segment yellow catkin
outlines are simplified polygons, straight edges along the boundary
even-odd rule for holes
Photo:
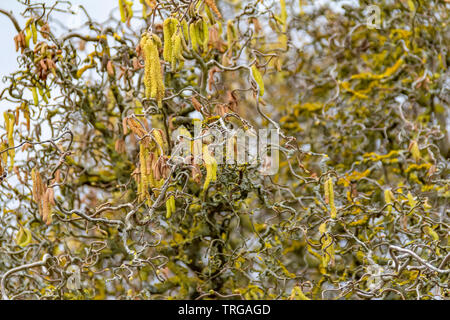
[[[167,18],[163,23],[164,46],[163,53],[163,57],[165,61],[170,61],[170,59],[172,52],[172,41],[171,41],[173,33],[172,22],[172,18]]]
[[[170,200],[170,197],[166,202],[166,218],[169,219],[171,217],[172,211]]]
[[[395,197],[391,190],[392,189],[386,189],[384,192],[385,203],[388,204],[387,211],[388,209],[388,213],[391,213],[392,211],[392,204],[395,200]]]
[[[168,18],[164,21],[163,26],[164,43],[163,56],[164,60],[168,62],[172,62],[173,52],[173,40],[172,38],[175,33],[177,28],[178,22],[175,18]]]
[[[324,185],[324,193],[325,203],[328,204],[329,202],[329,195],[328,180],[327,180]]]
[[[258,85],[259,89],[259,95],[262,96],[264,95],[264,91],[265,91],[263,79],[261,74],[258,69],[254,64],[251,68],[253,77]]]
[[[126,14],[125,12],[123,0],[118,0],[120,14],[121,20],[123,22],[127,21],[126,20]]]
[[[147,17],[147,6],[145,2],[143,1],[145,0],[140,0],[140,2],[142,5],[142,16],[145,20]]]
[[[181,37],[179,33],[179,31],[172,36],[172,42],[173,48],[171,58],[171,66],[174,71],[176,68],[177,59],[178,61],[182,55]]]
[[[331,177],[326,180],[324,188],[325,192],[325,198],[328,199],[328,203],[330,207],[330,215],[332,219],[335,219],[336,217],[337,212],[334,201],[334,195],[333,180]]]
[[[38,95],[36,87],[31,87],[32,95],[34,104],[37,106],[39,103]]]
[[[146,97],[150,97],[156,99],[160,107],[162,107],[162,100],[164,96],[165,91],[158,49],[161,45],[161,41],[159,37],[154,34],[150,35],[144,34],[141,39],[140,45],[143,50],[145,62],[144,81],[145,89],[145,93]]]
[[[8,148],[12,148],[8,150],[8,154],[10,158],[10,168],[12,169],[14,165],[15,152],[14,145],[14,140],[13,135],[14,131],[15,119],[14,115],[4,111],[5,128],[7,132]]]
[[[191,23],[189,26],[189,31],[192,48],[194,51],[198,51],[199,42],[198,35],[196,29],[195,23]]]
[[[282,28],[282,33],[280,36],[280,43],[282,48],[287,49],[287,33],[286,35],[287,29],[287,13],[285,0],[280,0],[281,13],[280,17]]]
[[[283,24],[286,24],[287,17],[287,13],[285,0],[280,0],[281,13],[281,17],[280,17]]]
[[[145,172],[146,178],[146,185],[150,187],[154,187],[155,185],[155,180],[153,177],[153,172],[152,168],[155,161],[155,156],[153,152],[151,152],[147,147],[146,150],[147,156],[145,157],[146,167],[146,174]]]
[[[181,26],[182,32],[184,39],[186,39],[186,42],[188,38],[189,40],[189,28],[187,23],[185,19],[184,18],[181,22]]]
[[[1,159],[6,166],[8,154],[5,152],[4,151],[1,155],[2,159]],[[8,148],[8,146],[5,142],[1,142],[3,143],[0,143],[0,151],[2,151]]]
[[[125,22],[133,16],[133,12],[132,7],[133,3],[132,1],[122,0],[118,0],[121,22]]]
[[[30,38],[31,40],[32,34],[31,28],[32,27],[28,26],[25,31],[25,47],[29,47],[30,43]]]
[[[216,181],[217,177],[217,161],[209,151],[207,144],[202,147],[203,160],[207,171],[206,178],[204,183],[203,190],[206,190],[211,182]]]
[[[151,80],[151,45],[146,44],[149,41],[151,41],[146,33],[145,32],[141,38],[140,45],[140,46],[142,50],[145,62],[144,75],[145,96],[148,97],[150,96],[152,83]]]
[[[173,196],[170,197],[171,209],[172,213],[175,212],[176,208],[175,197]]]
[[[419,162],[421,158],[420,150],[418,144],[416,140],[414,140],[410,143],[409,150],[415,161],[415,162]]]
[[[208,25],[206,21],[206,19],[202,18],[195,22],[190,24],[189,29],[190,37],[193,50],[198,52],[201,47],[202,52],[207,52],[208,50],[209,38],[209,32]]]
[[[411,213],[411,215],[414,211],[413,208],[416,206],[417,202],[414,198],[412,194],[410,193],[412,192],[408,192],[407,199],[408,197],[408,202],[412,210]]]
[[[322,245],[323,256],[322,261],[322,266],[325,270],[326,269],[328,265],[334,266],[335,261],[334,252],[334,247],[333,240],[331,236],[327,234],[325,234],[324,239]]]
[[[175,204],[175,197],[172,195],[171,195],[166,202],[166,218],[169,219],[173,213],[174,213],[176,209]],[[173,188],[168,188],[168,192],[170,192],[174,190]]]
[[[203,48],[203,51],[206,52],[208,51],[209,37],[209,30],[208,25],[206,19],[202,19],[201,24],[201,31],[198,32],[201,32],[201,36]]]
[[[140,189],[139,200],[142,201],[146,198],[147,188],[148,187],[147,183],[146,152],[144,145],[141,142],[140,147],[139,159],[140,161],[140,173],[141,177],[140,179],[141,185]]]
[[[133,12],[132,8],[133,2],[131,1],[127,1],[126,4],[128,6],[126,6],[128,18],[132,18],[133,16]]]
[[[164,145],[165,147],[163,135],[162,131],[158,129],[154,129],[152,132],[152,134],[155,140],[158,145],[156,149],[158,155],[162,155],[164,152]]]
[[[143,193],[142,181],[141,176],[139,171],[139,174],[137,173],[136,172],[135,179],[137,186],[138,201],[142,201],[142,191]]]
[[[140,141],[139,162],[139,168],[136,172],[136,176],[135,178],[138,188],[138,198],[140,202],[146,200],[148,205],[152,204],[149,190],[152,190],[153,194],[157,197],[164,182],[164,178],[162,177],[159,165],[161,165],[161,158],[164,154],[165,146],[164,138],[162,130],[155,129],[150,133],[155,140],[151,140],[148,136]],[[138,126],[133,124],[132,117],[127,122],[133,132],[140,136],[140,135],[144,136],[146,134],[141,127],[140,130],[136,130]],[[169,198],[166,202],[169,216],[175,209],[174,199]]]
[[[31,25],[31,30],[33,43],[36,44],[37,42],[37,35],[36,22],[32,22]]]

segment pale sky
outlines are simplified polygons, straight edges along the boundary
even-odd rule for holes
[[[0,90],[4,88],[5,86],[2,81],[3,76],[8,74],[17,69],[17,62],[16,60],[20,53],[16,53],[13,38],[17,33],[9,18],[2,14],[0,14],[0,43],[2,44],[0,52]],[[118,1],[116,0],[72,0],[73,9],[79,5],[83,5],[91,16],[93,20],[104,21],[108,16],[111,10],[115,7],[117,7]],[[22,27],[25,23],[25,19],[19,14],[24,10],[24,6],[14,0],[0,0],[0,8],[12,12]],[[81,12],[76,16],[69,18],[66,13],[65,18],[67,25],[74,27],[79,25],[80,21],[84,20],[84,17]],[[47,0],[45,1],[33,1],[41,3],[44,2],[51,5],[55,2],[52,0]],[[0,109],[3,109],[1,105]]]

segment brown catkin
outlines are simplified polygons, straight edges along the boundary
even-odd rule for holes
[[[44,189],[45,187],[42,180],[41,176],[39,172],[36,168],[33,168],[32,171],[33,191],[33,200],[37,203],[39,203],[42,199],[44,193]]]
[[[144,128],[142,126],[136,119],[132,118],[127,118],[127,123],[130,128],[130,130],[140,138],[142,139],[146,134],[146,132]]]
[[[217,15],[220,20],[222,17],[220,11],[218,9],[214,0],[205,0],[206,5]]]
[[[45,193],[43,199],[43,203],[42,205],[43,209],[42,218],[43,216],[43,220],[48,226],[51,222],[51,217],[52,209],[55,203],[54,200],[54,193],[53,188],[48,188]]]
[[[50,214],[50,205],[48,196],[48,192],[45,192],[42,199],[42,213],[41,211],[42,218],[44,222],[47,222],[48,217]]]

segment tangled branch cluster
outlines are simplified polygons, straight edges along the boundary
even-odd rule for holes
[[[0,9],[1,15],[12,22],[17,32],[10,40],[18,52],[18,70],[2,78],[7,87],[0,94],[4,118],[0,139],[0,287],[2,299],[340,299],[448,299],[450,266],[449,175],[450,137],[448,132],[450,79],[449,2],[442,0],[378,1],[382,21],[379,29],[367,28],[366,0],[354,7],[344,6],[339,11],[307,0],[279,1],[119,0],[106,22],[95,22],[81,6],[85,22],[79,30],[68,30],[58,17],[73,14],[74,7],[65,0],[50,4],[20,0],[26,22],[23,26],[16,19],[17,14]],[[269,147],[280,152],[279,169],[275,175],[261,175],[260,164],[217,163],[208,132],[255,131],[264,128],[274,128],[280,135],[279,145]],[[173,152],[183,141],[195,148],[194,124],[203,129],[200,163],[192,157],[176,157]]]

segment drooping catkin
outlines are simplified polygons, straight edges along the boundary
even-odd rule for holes
[[[174,213],[176,209],[175,204],[175,197],[172,195],[170,195],[167,200],[166,203],[166,217],[168,220],[171,216],[173,212]],[[167,191],[168,192],[173,192],[174,190],[174,188],[173,187],[169,187]]]
[[[157,197],[167,175],[164,174],[164,155],[166,148],[166,139],[162,130],[158,129],[154,129],[149,133],[140,125],[138,121],[132,118],[128,118],[127,123],[133,132],[141,138],[139,142],[140,147],[139,154],[139,165],[134,172],[135,178],[137,184],[138,200],[142,201],[146,200],[148,205],[152,205],[152,202],[149,189]],[[173,208],[174,210],[175,205],[171,202],[168,208]]]
[[[176,66],[178,61],[183,61],[184,59],[182,55],[182,40],[181,31],[176,31],[172,37],[172,44],[173,46],[171,60],[171,66],[173,70],[176,70]]]
[[[159,84],[158,77],[159,73],[160,75],[159,64],[155,62],[158,61],[159,63],[159,54],[156,50],[152,49],[149,51],[150,61],[150,84],[151,82],[150,89],[150,95],[152,98],[156,98],[158,93],[158,86]]]
[[[217,177],[217,162],[213,155],[209,152],[208,147],[207,145],[204,145],[202,149],[203,159],[206,169],[207,172],[206,177],[203,188],[204,191],[206,191],[210,183],[211,182],[216,181]]]
[[[123,0],[119,0],[118,2],[119,6],[119,10],[122,23],[123,22],[127,21],[126,20],[126,14],[125,12]]]
[[[33,43],[36,44],[37,42],[37,34],[36,23],[34,20],[31,24],[31,30]]]
[[[31,28],[29,25],[27,28],[26,26],[25,35],[25,47],[29,47],[30,43],[30,38],[31,40],[32,34]]]
[[[214,0],[205,0],[206,5],[217,15],[220,20],[222,17],[220,11],[218,9]]]
[[[132,1],[122,0],[118,0],[121,22],[125,22],[133,16],[133,12],[132,7],[133,3]]]
[[[198,51],[199,42],[198,35],[196,29],[195,23],[191,23],[189,26],[189,33],[192,46],[192,47],[194,51]]]
[[[152,131],[152,135],[154,138],[157,144],[156,149],[157,153],[159,156],[164,154],[164,148],[165,146],[163,132],[161,129],[153,129]]]
[[[44,187],[43,184],[40,174],[36,169],[37,168],[33,168],[31,174],[33,186],[32,191],[33,199],[36,203],[40,202],[41,198],[42,198],[43,190]]]
[[[265,91],[263,78],[256,65],[251,66],[252,74],[259,88],[259,95],[262,96],[264,95],[264,91]]]
[[[287,33],[286,35],[287,29],[287,13],[285,0],[280,0],[281,13],[280,18],[282,26],[282,34],[280,35],[280,39],[281,47],[283,48],[287,48]]]
[[[190,38],[193,50],[199,52],[200,48],[204,52],[208,52],[209,36],[209,32],[207,20],[202,17],[200,19],[190,24],[189,28]]]
[[[39,172],[36,168],[33,168],[31,174],[33,184],[32,189],[33,200],[37,203],[39,212],[44,222],[48,225],[51,223],[51,217],[52,209],[55,204],[54,197],[54,190],[51,188],[47,188],[43,181]]]
[[[32,88],[31,86],[32,95],[34,104],[37,106],[39,104],[39,100],[37,90],[35,86],[33,86]]]
[[[160,62],[159,53],[158,49],[162,44],[160,38],[155,34],[147,35],[149,34],[144,33],[141,39],[140,45],[143,51],[145,63],[144,77],[145,93],[146,97],[150,97],[157,100],[159,106],[162,107],[162,100],[164,96],[165,89],[163,79],[162,70]]]
[[[151,11],[155,8],[157,4],[156,1],[158,0],[140,0],[140,1],[142,5],[142,15],[144,19],[146,19],[148,15],[147,11],[147,7],[148,8],[152,9],[149,11]]]
[[[416,140],[412,140],[409,146],[409,150],[413,157],[416,163],[420,162],[421,156],[420,150],[418,144]]]
[[[12,169],[14,165],[15,152],[14,145],[14,140],[13,136],[14,130],[15,120],[15,116],[12,114],[8,112],[4,112],[5,127],[7,134],[8,147],[12,149],[8,149],[8,154],[10,158],[10,168]]]
[[[185,19],[184,18],[181,22],[181,24],[182,34],[186,42],[187,40],[188,42],[189,36],[189,28],[187,23]]]
[[[177,19],[173,18],[168,18],[163,22],[164,44],[163,57],[165,61],[169,62],[171,64],[172,70],[176,70],[176,66],[178,61],[183,61],[184,59],[182,55],[182,25],[180,25]]]
[[[322,249],[323,253],[322,264],[322,268],[326,269],[328,265],[334,266],[335,262],[335,258],[334,253],[335,252],[334,248],[333,239],[329,234],[325,234],[323,237]]]
[[[201,32],[201,41],[203,46],[203,51],[206,52],[208,51],[209,37],[209,30],[208,25],[206,19],[202,19],[201,22],[201,31],[199,29],[199,32]]]
[[[332,219],[335,219],[336,217],[337,212],[334,201],[334,195],[333,180],[330,176],[326,181],[324,186],[324,190],[326,202],[327,202],[328,199],[328,203],[330,207],[330,215]]]
[[[142,201],[146,199],[149,199],[149,196],[148,189],[150,185],[149,176],[149,171],[147,168],[147,161],[148,151],[143,142],[141,140],[140,147],[139,159],[140,163],[140,177],[139,181],[138,190],[139,201]]]
[[[173,43],[172,38],[176,30],[178,23],[178,21],[174,18],[171,17],[166,19],[163,23],[164,46],[163,53],[163,57],[165,61],[170,62],[172,61],[173,51]]]
[[[42,218],[44,222],[48,225],[51,223],[51,217],[52,209],[54,201],[53,194],[53,190],[52,188],[48,188],[45,192],[42,201]]]
[[[391,189],[385,189],[384,194],[385,202],[388,206],[387,207],[388,213],[391,213],[392,211],[392,204],[395,200],[395,197]]]

